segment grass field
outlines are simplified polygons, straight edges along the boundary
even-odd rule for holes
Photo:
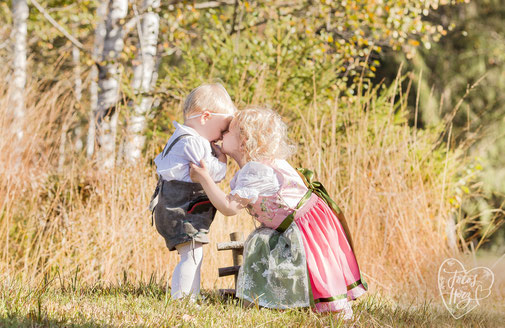
[[[127,281],[111,285],[81,285],[76,281],[60,282],[56,277],[35,289],[27,289],[14,283],[9,285],[3,284],[0,291],[0,327],[125,327],[138,326],[161,327],[503,327],[505,316],[503,306],[488,300],[459,320],[454,319],[442,305],[425,301],[400,304],[378,294],[371,294],[356,302],[354,306],[354,319],[345,322],[338,314],[316,314],[307,309],[279,311],[254,308],[244,308],[235,300],[221,298],[214,292],[204,291],[204,299],[195,304],[185,301],[176,301],[170,300],[164,286],[158,282],[133,285]]]
[[[471,258],[464,262],[467,270],[475,266],[484,266],[492,269],[496,276],[490,297],[481,300],[477,307],[458,319],[453,318],[437,294],[427,297],[411,293],[389,292],[397,297],[392,298],[375,290],[378,286],[373,286],[372,291],[353,303],[354,318],[346,321],[337,313],[329,314],[317,314],[308,309],[272,310],[254,307],[244,307],[239,300],[222,297],[217,288],[203,290],[201,299],[194,303],[184,300],[171,300],[167,277],[156,278],[152,276],[145,282],[130,282],[126,273],[114,283],[96,282],[91,284],[82,282],[76,275],[64,278],[59,274],[44,277],[38,286],[28,286],[19,281],[13,281],[6,277],[0,280],[0,327],[277,327],[458,327],[505,327],[505,305],[503,301],[505,294],[505,260],[490,253],[480,253],[472,264]],[[228,280],[222,278],[221,284]],[[207,271],[206,276],[213,276]]]

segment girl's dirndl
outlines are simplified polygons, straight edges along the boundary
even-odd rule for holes
[[[352,249],[352,243],[346,236],[347,226],[343,226],[333,209],[328,204],[328,200],[319,197],[311,185],[309,190],[298,204],[296,211],[290,215],[275,229],[263,227],[252,232],[246,241],[244,249],[244,262],[240,270],[237,283],[237,296],[264,307],[280,309],[311,306],[316,312],[341,311],[347,314],[352,313],[349,301],[355,299],[366,292],[367,285],[361,278],[360,271]],[[266,203],[258,199],[258,203]]]

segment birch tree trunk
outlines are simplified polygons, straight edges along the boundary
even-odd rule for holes
[[[74,45],[72,49],[72,53],[74,68],[74,87],[76,100],[79,105],[79,109],[81,108],[82,90],[81,66],[80,59],[80,50]],[[74,129],[75,137],[75,144],[74,146],[76,151],[79,152],[83,149],[83,143],[81,139],[82,133],[82,128],[79,126]]]
[[[72,56],[74,68],[74,87],[75,97],[78,103],[80,103],[82,96],[82,81],[81,77],[80,56],[80,52],[77,46],[73,45],[72,48]]]
[[[124,149],[124,155],[128,163],[133,164],[140,158],[145,141],[144,131],[146,127],[146,116],[152,105],[152,97],[147,95],[152,89],[157,77],[156,70],[156,57],[159,27],[159,16],[156,10],[160,5],[160,0],[144,0],[142,22],[139,28],[139,41],[136,62],[140,63],[135,67],[132,85],[135,95],[133,113],[130,117],[127,123],[127,138]]]
[[[89,123],[86,149],[87,157],[90,158],[94,153],[96,138],[96,128],[98,119],[97,114],[98,116],[98,70],[97,65],[93,65],[90,74],[90,100]],[[94,61],[99,61],[104,47],[104,41],[106,33],[105,22],[109,0],[102,0],[97,10],[97,19],[98,23],[95,32],[95,37],[92,55]]]
[[[128,8],[128,0],[113,0],[109,5],[109,10],[105,24],[106,30],[102,55],[102,63],[99,69],[97,121],[98,131],[98,142],[100,147],[99,158],[104,168],[110,168],[114,166],[115,162],[115,144],[118,114],[116,107],[119,100],[120,82],[120,68],[117,62],[118,57],[123,50],[124,45],[121,21],[126,17]]]
[[[13,71],[13,75],[11,97],[11,102],[13,110],[14,126],[18,140],[23,136],[23,123],[25,115],[25,102],[24,95],[26,83],[26,66],[27,62],[26,58],[27,36],[27,20],[29,12],[28,6],[26,0],[13,0],[12,3],[13,25],[11,37],[12,39],[14,51],[13,52],[13,61],[12,65]]]

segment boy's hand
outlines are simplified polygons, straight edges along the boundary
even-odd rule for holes
[[[195,165],[194,163],[190,163],[190,177],[193,182],[197,183],[201,183],[205,178],[209,176],[204,160],[200,160],[200,166]]]
[[[221,147],[214,142],[211,142],[211,145],[213,149],[216,154],[216,156],[218,159],[220,161],[224,163],[228,162],[227,161],[227,156],[222,152]]]

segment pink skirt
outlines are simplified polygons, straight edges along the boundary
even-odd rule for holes
[[[355,257],[341,224],[335,214],[327,204],[313,193],[310,198],[296,213],[294,220],[301,233],[307,260],[307,264],[315,306],[315,311],[320,312],[349,310],[350,306],[348,301],[353,300],[366,292],[367,288],[366,283],[362,282],[359,268]]]

